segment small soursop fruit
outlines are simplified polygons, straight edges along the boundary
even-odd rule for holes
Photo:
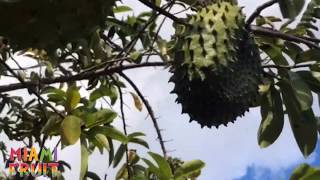
[[[0,1],[0,35],[8,38],[11,45],[14,49],[19,50],[27,48],[34,48],[43,49],[51,51],[63,46],[70,42],[86,37],[96,30],[99,26],[103,26],[106,18],[110,14],[112,10],[111,8],[115,0],[19,0],[15,1]]]
[[[259,95],[258,90],[258,86],[261,81],[262,72],[260,62],[260,58],[258,49],[253,39],[245,28],[245,17],[242,13],[240,7],[227,2],[223,2],[208,6],[198,10],[196,14],[192,15],[187,18],[188,22],[191,26],[176,25],[176,33],[173,40],[175,44],[173,48],[174,56],[171,71],[173,75],[170,80],[176,85],[172,92],[177,94],[177,102],[182,104],[182,113],[187,113],[190,117],[190,121],[195,120],[202,126],[218,126],[222,124],[227,125],[227,123],[235,121],[237,117],[242,116],[249,108],[255,104]]]

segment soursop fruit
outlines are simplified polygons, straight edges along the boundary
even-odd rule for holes
[[[190,26],[182,25],[175,25],[176,33],[173,38],[174,44],[172,51],[174,55],[171,70],[173,74],[170,80],[176,85],[172,92],[178,95],[176,101],[182,105],[182,113],[187,113],[190,117],[190,121],[195,120],[202,126],[212,127],[213,126],[226,125],[230,122],[234,122],[236,118],[243,115],[249,108],[255,104],[259,97],[258,86],[261,81],[262,72],[260,62],[259,50],[250,34],[245,28],[245,17],[242,13],[241,8],[234,4],[227,2],[221,2],[199,9],[196,14],[191,15],[186,19]]]
[[[115,0],[15,0],[13,1],[0,1],[0,36],[3,36],[9,39],[10,44],[14,49],[19,50],[27,48],[33,48],[44,49],[48,51],[52,51],[71,42],[88,36],[100,26],[103,26],[106,18],[112,12],[111,8]]]

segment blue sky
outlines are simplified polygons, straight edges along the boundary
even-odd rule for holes
[[[234,179],[237,180],[276,180],[274,179],[280,180],[284,180],[289,179],[291,174],[297,166],[300,166],[297,164],[293,165],[291,165],[278,171],[279,172],[274,172],[268,168],[259,167],[255,166],[250,166],[248,167],[245,175],[239,178]],[[319,145],[313,155],[313,158],[309,158],[305,160],[302,160],[301,163],[307,163],[313,166],[320,166],[320,155],[319,157],[320,150]]]
[[[317,153],[312,154],[308,159],[304,159],[296,144],[287,119],[283,131],[278,140],[272,145],[266,149],[262,149],[258,146],[257,139],[257,133],[261,119],[259,110],[258,108],[252,109],[243,118],[239,118],[235,123],[218,129],[201,129],[199,125],[194,122],[189,124],[187,115],[180,115],[181,107],[174,102],[176,96],[169,93],[173,88],[173,84],[168,84],[170,73],[161,68],[147,68],[139,71],[134,70],[126,72],[137,84],[153,107],[156,115],[159,119],[160,128],[164,129],[163,133],[165,140],[171,141],[165,144],[170,151],[169,155],[187,160],[200,159],[207,163],[200,180],[210,180],[214,179],[221,180],[260,180],[287,179],[292,169],[302,162],[307,162],[320,165],[320,148],[317,146]],[[138,112],[134,107],[132,98],[128,92],[133,90],[129,88],[125,95],[127,119],[129,125],[128,130],[130,132],[141,131],[147,134],[146,140],[150,143],[151,150],[155,152],[161,153],[159,144],[156,140],[156,136],[150,119],[146,119],[147,113],[144,108],[143,112]],[[59,154],[60,159],[67,160],[72,166],[72,171],[66,171],[66,179],[78,179],[79,175],[80,159],[79,143],[75,145],[64,149]],[[116,170],[107,167],[107,163],[108,159],[107,154],[101,155],[96,151],[90,158],[89,165],[89,170],[96,172],[101,177],[108,173],[108,180],[114,179]],[[240,0],[239,4],[245,7],[244,10],[249,15],[260,4],[266,1],[254,1]],[[124,2],[135,9],[135,13],[141,12],[147,8],[133,0],[124,0]],[[169,20],[160,33],[168,39],[173,31]],[[278,7],[274,6],[263,13],[266,15],[279,15]],[[136,146],[131,146],[128,148],[137,149],[140,156],[144,156],[149,150]],[[56,138],[46,144],[47,147],[55,146]],[[81,95],[86,96],[89,94],[82,88]],[[11,141],[9,147],[17,147],[18,145]],[[121,127],[121,121],[117,119],[115,125]],[[20,90],[13,93],[22,93]],[[315,113],[319,113],[319,107]],[[150,59],[156,61],[158,59]]]

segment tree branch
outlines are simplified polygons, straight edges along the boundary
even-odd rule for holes
[[[86,72],[84,73],[80,73],[76,75],[70,76],[63,76],[55,78],[47,78],[39,79],[39,83],[45,85],[53,84],[58,83],[71,82],[88,79],[95,77],[110,75],[112,74],[121,72],[125,70],[133,69],[137,68],[148,67],[165,66],[167,64],[163,62],[150,62],[148,63],[136,64],[132,64],[112,67],[108,69],[103,68],[95,71]],[[38,85],[38,82],[28,81],[23,82],[25,83],[16,83],[5,85],[0,86],[0,93],[21,89],[30,88],[34,87]]]
[[[20,81],[20,86],[23,88],[27,88],[29,92],[33,94],[46,105],[50,108],[61,117],[64,118],[64,115],[59,112],[55,107],[46,100],[39,94],[35,91],[33,87],[34,87],[40,84],[38,83],[34,83],[34,86],[28,86],[24,79],[17,74],[16,74],[14,70],[12,70],[10,66],[2,59],[0,59],[1,63],[14,77]],[[10,54],[10,58],[13,59],[15,59],[11,56]]]
[[[309,67],[313,65],[318,65],[314,63],[315,64],[305,64],[291,65],[292,66],[288,65],[267,65],[261,66],[264,68],[269,68],[284,69],[293,69],[300,68]]]
[[[303,43],[310,47],[318,49],[320,49],[320,46],[314,43],[315,39],[310,39],[307,37],[299,37],[292,35],[286,34],[273,29],[261,27],[253,25],[250,25],[250,27],[248,27],[254,34],[259,35],[265,35],[273,37],[281,38],[282,39],[299,43]],[[138,0],[142,3],[152,9],[169,18],[175,22],[181,24],[188,26],[191,26],[183,20],[177,17],[163,9],[162,8],[157,6],[153,3],[148,1],[149,0]],[[248,19],[247,24],[249,26],[256,16],[260,14],[263,9],[272,5],[277,2],[279,2],[277,0],[272,0],[258,8],[254,14]]]
[[[152,9],[169,18],[175,22],[181,24],[189,26],[190,25],[181,19],[168,12],[160,7],[157,6],[153,3],[147,0],[138,0],[142,3],[148,7]]]
[[[165,143],[162,136],[161,131],[158,124],[157,120],[152,109],[152,108],[147,100],[143,95],[139,89],[131,79],[123,73],[121,72],[119,72],[119,75],[125,79],[132,87],[136,92],[144,104],[150,116],[154,126],[156,130],[157,135],[159,140],[162,151],[165,158],[167,157],[167,153],[164,143],[165,145]]]
[[[320,49],[320,46],[304,38],[299,37],[292,35],[283,33],[279,31],[273,29],[251,25],[250,27],[252,31],[255,35],[261,35],[266,36],[279,38],[290,41],[298,43],[302,43],[308,46],[316,49]]]
[[[250,28],[251,23],[260,15],[263,10],[275,4],[276,3],[278,3],[278,0],[273,0],[269,1],[265,3],[258,7],[255,11],[248,19],[246,23],[246,28]]]

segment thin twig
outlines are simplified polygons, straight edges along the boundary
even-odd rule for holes
[[[165,147],[165,143],[162,136],[161,131],[158,124],[157,120],[155,116],[152,108],[147,100],[143,95],[142,93],[133,81],[127,76],[124,73],[120,72],[119,71],[119,75],[125,79],[136,92],[142,101],[146,108],[150,116],[154,126],[156,130],[156,131],[159,141],[163,154],[166,159],[167,155],[167,152]]]
[[[91,71],[70,76],[64,76],[53,78],[47,78],[39,79],[39,83],[43,85],[46,85],[58,83],[71,82],[88,79],[91,78],[102,76],[110,75],[126,70],[145,67],[151,67],[164,66],[167,64],[163,62],[148,62],[150,63],[132,64],[120,66],[115,66],[108,69],[100,69],[93,71]],[[37,86],[38,83],[31,81],[24,81],[24,83],[16,83],[5,85],[0,86],[0,93],[27,88],[31,88]]]
[[[120,101],[120,107],[121,115],[123,126],[124,134],[127,136],[128,135],[126,125],[126,121],[124,111],[124,106],[123,93],[120,86],[118,85],[116,85],[118,89],[119,93]],[[126,160],[126,164],[128,172],[128,179],[131,180],[131,172],[129,168],[130,168],[129,156],[128,151],[128,144],[126,144],[125,147]]]
[[[263,4],[257,8],[254,12],[248,19],[246,23],[246,28],[250,28],[250,26],[255,19],[260,15],[263,10],[279,2],[277,1],[279,0],[273,0],[269,1]]]
[[[150,46],[152,50],[155,43],[157,40],[158,34],[159,36],[160,31],[163,26],[165,22],[167,17],[165,15],[157,30],[154,38]],[[169,7],[168,12],[170,12],[171,8],[172,10],[173,5],[172,3]],[[147,55],[146,62],[148,62],[151,56],[151,53],[148,57]]]
[[[19,80],[21,85],[23,88],[27,88],[29,92],[31,92],[33,94],[44,103],[56,113],[63,118],[64,118],[64,115],[63,115],[52,105],[39,94],[34,90],[32,86],[28,86],[24,80],[24,79],[14,72],[8,64],[2,59],[1,58],[1,63],[15,78]],[[35,85],[39,85],[37,83],[33,82]],[[10,54],[10,58],[12,58],[13,60],[13,58]]]
[[[190,25],[186,23],[186,22],[170,13],[160,7],[157,6],[153,3],[147,0],[138,0],[142,3],[148,7],[152,9],[169,18],[175,22],[181,24],[189,26]]]

